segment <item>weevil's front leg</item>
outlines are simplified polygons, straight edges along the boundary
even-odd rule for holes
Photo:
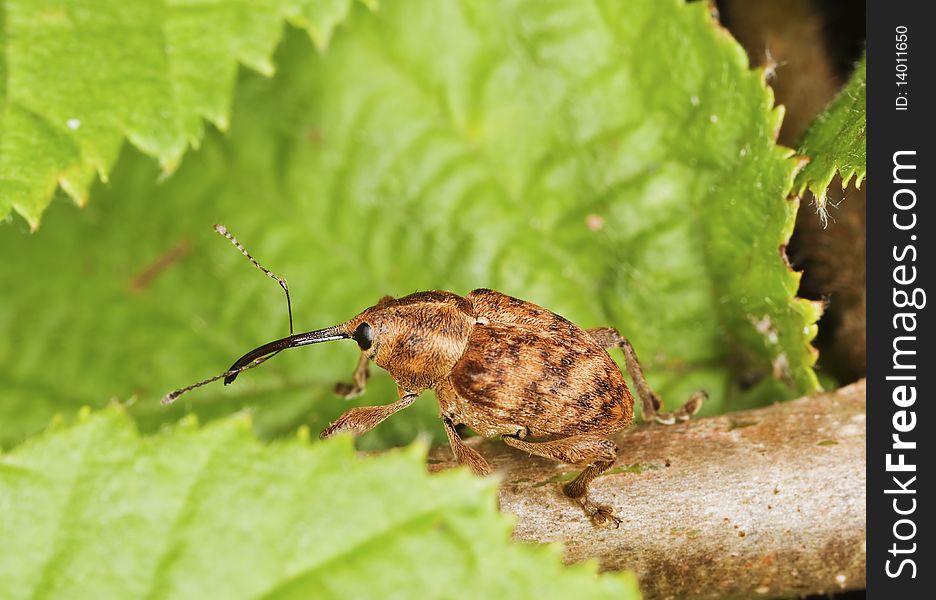
[[[626,367],[641,403],[642,413],[644,421],[654,420],[662,424],[673,424],[678,421],[685,421],[698,411],[708,394],[703,390],[695,391],[681,408],[669,413],[661,413],[662,402],[659,396],[652,391],[644,375],[635,351],[629,341],[625,338],[614,328],[595,328],[587,331],[595,340],[606,349],[616,347],[620,348],[625,355]]]
[[[362,352],[357,365],[353,374],[351,383],[343,382],[339,382],[335,384],[335,393],[339,396],[346,399],[354,398],[363,394],[366,389],[366,383],[369,376],[369,365],[370,361],[367,355]]]
[[[613,465],[617,458],[618,447],[614,442],[598,436],[584,435],[577,435],[550,441],[538,442],[528,442],[510,434],[502,438],[505,443],[513,447],[531,454],[567,463],[588,465],[574,480],[563,486],[564,494],[578,502],[595,525],[610,523],[618,527],[622,520],[615,516],[612,507],[592,502],[588,495],[590,483],[599,475]]]
[[[360,407],[354,408],[345,412],[334,422],[321,432],[320,438],[324,439],[340,432],[350,432],[356,435],[362,434],[370,430],[393,414],[411,405],[419,394],[408,393],[398,388],[400,399],[392,404],[380,406]]]
[[[466,445],[459,435],[453,422],[447,417],[443,417],[443,424],[452,450],[456,460],[460,464],[469,466],[474,473],[478,475],[486,475],[491,472],[491,468],[489,464],[478,452]]]

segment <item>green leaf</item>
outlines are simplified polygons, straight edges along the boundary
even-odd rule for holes
[[[839,94],[809,127],[798,150],[799,154],[810,158],[809,162],[797,175],[794,188],[796,194],[801,195],[807,188],[813,193],[823,221],[826,213],[826,192],[834,176],[839,174],[844,190],[853,178],[855,186],[859,187],[866,175],[866,60],[863,56],[848,82]]]
[[[0,342],[0,442],[9,443],[40,429],[53,414],[133,396],[132,413],[147,432],[192,410],[206,421],[247,407],[256,411],[256,428],[263,437],[283,434],[304,423],[315,432],[351,405],[389,403],[397,398],[387,375],[373,376],[368,393],[349,404],[331,394],[334,381],[348,378],[359,355],[355,344],[339,342],[285,352],[225,388],[218,383],[183,396],[170,410],[158,404],[164,393],[225,370],[243,352],[287,333],[283,293],[210,229],[215,222],[225,223],[264,265],[289,280],[300,331],[323,327],[348,319],[386,294],[399,296],[423,289],[447,289],[460,293],[487,286],[541,304],[586,327],[616,326],[632,341],[655,388],[673,408],[700,387],[709,390],[708,412],[731,410],[796,396],[817,388],[810,342],[820,310],[795,296],[799,278],[783,260],[798,204],[788,199],[797,162],[773,140],[781,115],[759,73],[748,70],[744,51],[712,22],[705,3],[649,0],[621,5],[616,2],[388,3],[377,13],[357,9],[320,55],[303,35],[289,35],[277,55],[278,75],[271,80],[247,73],[239,86],[230,133],[213,135],[163,184],[154,165],[134,152],[125,153],[108,185],[95,187],[95,202],[80,211],[64,203],[51,209],[36,235],[0,235],[0,255],[17,257],[0,268]],[[401,443],[425,431],[444,441],[433,399],[424,398],[367,435],[364,447]]]
[[[227,126],[238,63],[269,75],[274,71],[269,57],[280,38],[284,20],[305,29],[319,47],[325,48],[334,29],[350,11],[351,0],[136,0],[129,2],[106,0],[1,0],[0,5],[0,57],[0,76],[0,220],[14,209],[35,229],[56,188],[60,187],[80,205],[86,204],[89,186],[96,175],[106,181],[125,137],[144,153],[158,159],[165,172],[173,171],[189,145],[197,146],[204,135],[204,119],[224,130]]]
[[[0,457],[0,597],[10,600],[21,598],[441,598],[640,598],[632,574],[596,575],[594,564],[562,567],[559,548],[512,543],[510,519],[497,513],[496,480],[472,477],[465,469],[428,475],[422,446],[365,458],[356,456],[348,438],[310,444],[300,439],[264,447],[251,435],[248,419],[232,417],[202,430],[191,420],[153,437],[141,438],[119,408],[111,408],[95,415],[85,414],[73,428],[57,428]]]

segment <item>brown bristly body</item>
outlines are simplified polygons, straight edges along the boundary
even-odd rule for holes
[[[387,296],[345,323],[314,331],[292,335],[292,312],[289,308],[290,336],[263,345],[242,356],[226,372],[170,393],[162,401],[169,404],[182,394],[222,378],[227,385],[245,370],[258,366],[284,349],[347,338],[355,339],[362,352],[350,383],[338,383],[334,390],[346,399],[364,393],[371,360],[390,373],[397,384],[399,400],[389,405],[352,408],[319,434],[323,438],[342,432],[360,434],[370,430],[387,418],[412,404],[420,393],[431,388],[437,396],[444,427],[456,460],[482,475],[492,470],[485,459],[461,440],[457,428],[461,424],[486,437],[499,437],[508,445],[528,453],[586,467],[562,489],[567,496],[579,502],[595,524],[620,523],[610,507],[591,502],[588,492],[591,481],[615,463],[619,447],[606,437],[626,427],[633,419],[634,401],[622,374],[606,349],[621,348],[645,418],[665,424],[687,419],[699,409],[706,393],[697,391],[677,412],[661,413],[661,400],[650,390],[631,344],[613,328],[583,330],[566,319],[535,304],[487,289],[476,289],[464,297],[445,291],[420,292],[398,299]],[[254,266],[281,285],[290,306],[287,282],[261,265],[223,225],[215,225],[215,231],[229,240]]]
[[[540,306],[487,289],[477,289],[463,297],[444,291],[419,292],[396,300],[388,296],[345,323],[323,330],[295,335],[264,345],[241,358],[223,375],[228,384],[240,373],[285,348],[343,338],[355,338],[363,352],[351,383],[336,384],[336,393],[349,398],[365,392],[369,361],[387,370],[397,383],[399,400],[389,405],[352,408],[321,432],[322,439],[341,432],[365,433],[396,412],[409,406],[422,391],[433,389],[440,404],[441,417],[455,457],[480,475],[491,472],[486,460],[462,441],[456,428],[461,424],[486,437],[499,437],[507,444],[528,453],[586,467],[579,476],[562,488],[565,494],[580,503],[595,524],[620,522],[611,508],[590,501],[589,483],[617,461],[617,445],[607,437],[632,423],[634,401],[621,372],[605,349],[621,347],[642,404],[644,417],[668,424],[697,412],[705,393],[695,394],[679,411],[661,415],[659,398],[650,391],[630,344],[611,327],[585,331],[564,318]]]

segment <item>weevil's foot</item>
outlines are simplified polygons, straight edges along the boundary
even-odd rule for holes
[[[682,407],[674,413],[676,417],[679,421],[686,421],[689,419],[700,410],[704,401],[708,399],[708,393],[704,390],[698,390],[690,396],[690,397]]]
[[[614,515],[614,509],[608,505],[596,504],[587,499],[581,502],[583,508],[594,526],[598,527],[606,525],[610,525],[617,529],[623,521]]]
[[[340,416],[339,419],[332,423],[327,427],[321,431],[319,435],[320,439],[326,439],[343,431],[354,431]]]
[[[602,526],[606,524],[613,526],[617,530],[622,522],[622,520],[614,515],[612,508],[604,505],[599,505],[596,510],[591,516],[590,519],[595,526]]]
[[[365,388],[344,382],[339,382],[335,384],[334,389],[336,395],[344,399],[352,399],[363,394]]]
[[[708,397],[706,390],[699,390],[692,394],[683,406],[677,410],[669,413],[663,413],[655,412],[645,417],[646,422],[651,420],[664,425],[672,425],[678,422],[684,422],[688,420],[701,409],[703,403]]]
[[[602,526],[606,524],[610,524],[617,528],[621,525],[622,520],[614,515],[614,511],[612,507],[608,505],[599,504],[591,501],[587,494],[576,497],[572,497],[582,508],[591,521],[594,526]],[[568,497],[569,491],[565,485],[562,490]]]

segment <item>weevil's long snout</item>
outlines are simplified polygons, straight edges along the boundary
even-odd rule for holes
[[[187,392],[223,378],[226,385],[232,382],[241,371],[257,366],[281,351],[288,348],[341,339],[350,338],[345,325],[338,325],[329,328],[293,335],[268,343],[253,350],[236,361],[232,367],[223,373],[169,393],[162,400],[162,404],[170,404],[183,394]]]
[[[229,384],[234,381],[239,373],[245,367],[256,361],[261,361],[285,349],[323,342],[345,339],[351,337],[342,326],[334,326],[329,328],[292,335],[263,345],[247,353],[236,361],[228,370],[224,378],[224,385]]]

